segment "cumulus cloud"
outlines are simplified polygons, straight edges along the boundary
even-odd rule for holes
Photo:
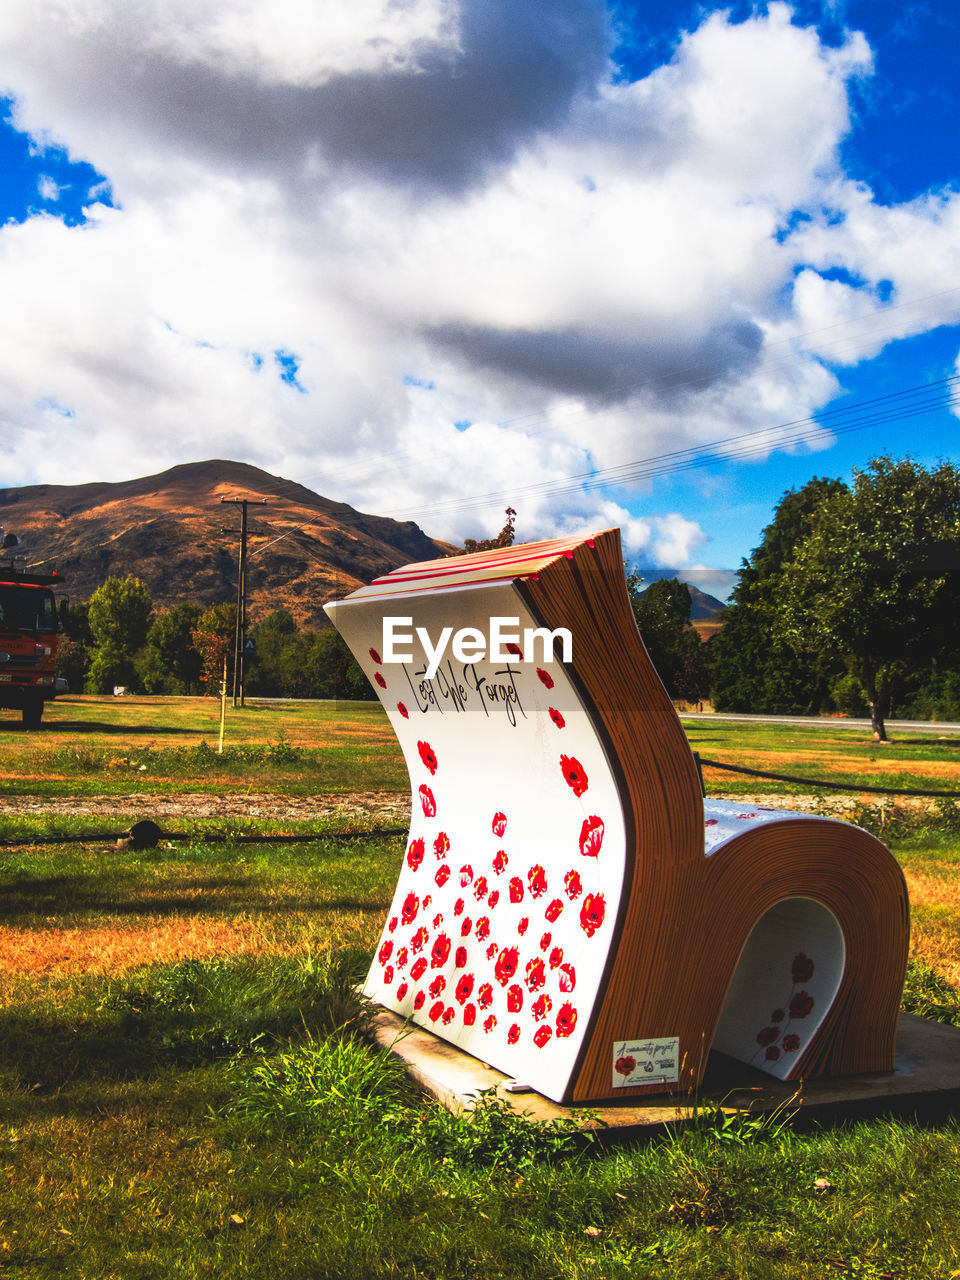
[[[125,477],[199,457],[243,458],[364,508],[415,514],[430,532],[456,538],[499,527],[505,502],[521,505],[524,537],[620,523],[630,555],[678,566],[704,556],[704,530],[677,514],[640,515],[650,476],[636,461],[756,431],[759,449],[785,447],[778,425],[809,415],[839,391],[836,368],[868,358],[889,342],[959,318],[958,295],[933,296],[960,256],[956,192],[933,192],[902,206],[883,205],[840,164],[840,147],[850,128],[850,84],[871,74],[872,54],[861,34],[829,46],[779,3],[739,24],[717,11],[680,38],[671,61],[632,83],[611,62],[612,36],[602,0],[292,0],[6,0],[0,12],[0,90],[12,96],[16,126],[92,165],[110,182],[115,208],[91,199],[84,225],[68,226],[49,211],[0,228],[0,451],[7,483]],[[62,178],[46,165],[48,201]],[[804,447],[829,445],[826,429]]]

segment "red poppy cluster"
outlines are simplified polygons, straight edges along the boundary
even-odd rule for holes
[[[784,1018],[788,1027],[791,1022],[807,1019],[815,1005],[814,997],[805,989],[792,993],[786,1009],[778,1007],[771,1013],[769,1023],[756,1034],[756,1042],[764,1052],[765,1060],[774,1062],[779,1060],[782,1052],[797,1053],[801,1046],[801,1036],[795,1032],[785,1032]],[[814,961],[801,951],[793,959],[791,966],[792,987],[811,981],[815,967]]]

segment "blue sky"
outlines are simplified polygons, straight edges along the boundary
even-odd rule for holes
[[[498,529],[509,501],[524,539],[620,524],[629,556],[642,565],[734,569],[756,543],[781,494],[816,475],[846,476],[878,454],[957,460],[954,390],[960,347],[960,198],[957,161],[960,11],[946,0],[748,6],[553,0],[331,0],[314,11],[292,0],[160,0],[150,9],[113,0],[7,0],[0,15],[0,291],[0,486],[129,478],[209,456],[245,460],[360,508],[415,520],[433,535],[457,539]]]

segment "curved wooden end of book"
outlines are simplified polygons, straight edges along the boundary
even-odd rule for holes
[[[783,1078],[892,1069],[897,1012],[905,973],[909,925],[906,890],[900,868],[884,846],[863,831],[839,822],[798,817],[772,821],[728,838],[709,858],[704,853],[704,810],[696,767],[680,722],[639,637],[624,588],[619,537],[614,530],[520,585],[532,613],[548,627],[567,626],[572,630],[574,662],[569,670],[602,738],[621,794],[628,838],[623,893],[606,973],[566,1100],[579,1103],[611,1097],[611,1064],[617,1042],[680,1038],[680,1088],[699,1083],[712,1045]],[[662,1091],[661,1085],[620,1087],[615,1097]]]

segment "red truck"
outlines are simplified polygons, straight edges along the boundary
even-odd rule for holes
[[[40,727],[45,701],[56,696],[56,656],[58,636],[58,617],[52,586],[60,581],[55,571],[48,574],[32,574],[20,571],[15,560],[0,558],[0,708],[21,710],[24,729],[35,729]],[[16,545],[17,540],[0,529],[0,551]]]

